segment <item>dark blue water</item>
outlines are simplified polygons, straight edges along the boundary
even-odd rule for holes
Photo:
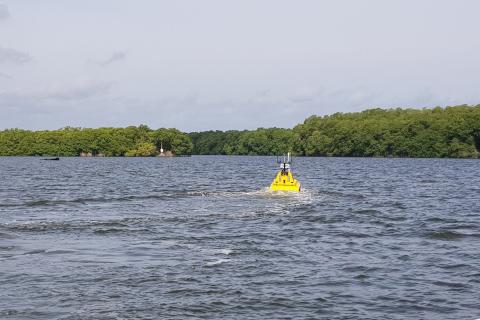
[[[0,319],[475,319],[480,317],[480,164],[478,160],[295,158],[294,172],[305,188],[300,194],[273,194],[265,190],[275,175],[276,165],[271,157],[219,157],[180,158],[64,158],[59,161],[41,161],[37,158],[0,158]]]

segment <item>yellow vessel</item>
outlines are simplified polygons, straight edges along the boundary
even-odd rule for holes
[[[280,170],[277,174],[275,178],[270,186],[270,191],[286,191],[299,192],[301,188],[301,185],[299,181],[295,179],[292,173],[290,168],[291,162],[290,154],[289,152],[287,158],[283,157],[283,161],[277,161],[280,165]]]

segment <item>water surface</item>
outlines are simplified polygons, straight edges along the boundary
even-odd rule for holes
[[[41,161],[37,158],[0,158],[0,319],[474,319],[480,317],[480,162],[475,160],[415,159],[295,158],[294,171],[304,187],[300,194],[275,194],[265,190],[275,175],[276,165],[273,157],[236,157],[207,156],[186,158],[64,158],[59,161]]]

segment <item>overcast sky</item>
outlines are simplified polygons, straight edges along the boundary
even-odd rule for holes
[[[147,124],[153,128],[174,127],[184,131],[219,129],[250,129],[260,127],[291,127],[313,114],[323,115],[338,112],[357,111],[373,107],[425,107],[480,103],[480,0],[330,0],[235,0],[138,0],[88,0],[76,1],[54,0],[0,0],[0,128],[53,129],[68,126],[93,127]]]

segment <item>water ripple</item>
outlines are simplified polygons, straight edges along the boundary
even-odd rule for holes
[[[479,317],[480,268],[478,264],[480,197],[480,177],[471,173],[480,169],[480,162],[471,160],[420,159],[297,158],[294,170],[304,189],[300,194],[269,192],[267,187],[275,173],[274,159],[269,157],[220,157],[164,158],[133,159],[119,158],[89,159],[67,158],[52,166],[33,158],[0,158],[0,318],[9,320],[32,319],[356,319],[474,319]]]

